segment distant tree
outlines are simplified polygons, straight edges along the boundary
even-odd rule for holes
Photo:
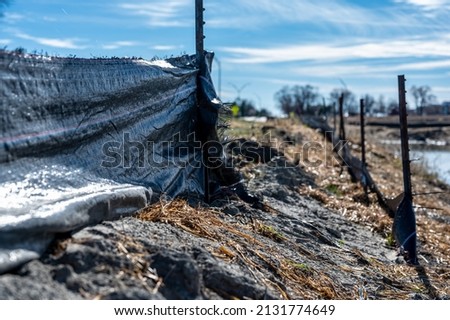
[[[428,97],[428,103],[431,105],[437,104],[438,102],[438,100],[436,96],[437,95],[431,94]]]
[[[317,116],[321,116],[319,115],[325,116],[332,115],[333,111],[333,101],[330,105],[326,103],[326,98],[323,96],[319,94],[316,100],[316,103],[309,107],[306,112],[309,114],[313,114]]]
[[[365,94],[363,98],[364,99],[365,113],[368,114],[373,114],[373,110],[375,105],[375,101],[374,97],[369,94]]]
[[[417,86],[413,85],[410,89],[412,95],[414,99],[416,108],[418,114],[422,114],[423,112],[424,107],[433,103],[436,101],[436,96],[431,93],[431,88],[427,85]]]
[[[256,116],[258,111],[252,101],[245,99],[240,99],[240,100],[235,103],[235,104],[239,106],[240,116]]]
[[[415,104],[416,108],[416,110],[419,110],[420,96],[420,94],[418,89],[419,88],[414,85],[410,88],[410,91],[414,99]]]
[[[388,104],[387,109],[389,115],[398,115],[399,113],[399,107],[398,102],[393,99],[391,99]]]
[[[305,114],[309,112],[318,106],[318,99],[320,95],[317,88],[308,84],[304,86],[296,85],[290,88],[287,86],[284,87],[275,94],[275,99],[283,113],[288,115],[292,113],[299,115]]]
[[[382,114],[386,114],[386,104],[383,95],[380,95],[376,103],[377,112]]]
[[[240,116],[245,117],[249,116],[267,117],[271,116],[271,114],[268,110],[264,108],[260,109],[257,109],[254,104],[253,101],[246,99],[237,99],[232,105],[231,109],[233,117],[238,117]]]
[[[308,84],[304,86],[295,85],[292,89],[292,94],[294,102],[296,113],[299,115],[305,114],[305,111],[311,109],[311,107],[315,105],[319,96],[319,94],[316,87],[312,86]]]
[[[285,114],[288,115],[296,110],[295,109],[293,98],[290,92],[289,86],[285,86],[277,92],[276,93],[274,97],[278,104],[278,108]]]
[[[257,116],[264,117],[269,117],[271,116],[271,112],[264,108],[261,108],[261,109],[257,111]]]
[[[350,114],[356,114],[358,109],[356,102],[356,98],[354,94],[349,90],[348,89],[336,88],[330,93],[330,97],[332,101],[336,101],[336,104],[339,100],[339,98],[342,94],[344,97],[344,107],[343,105],[344,112],[348,112]]]

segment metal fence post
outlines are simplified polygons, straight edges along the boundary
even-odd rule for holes
[[[416,223],[415,214],[413,209],[412,196],[412,190],[410,166],[407,117],[405,81],[404,75],[399,75],[398,78],[399,100],[399,111],[401,138],[401,146],[404,190],[404,196],[396,212],[394,219],[394,234],[398,245],[406,261],[415,264],[417,263],[416,240]]]
[[[366,195],[366,199],[368,196],[368,184],[366,180],[367,180],[365,175],[366,161],[365,140],[365,103],[364,99],[360,99],[360,123],[361,145],[361,182],[363,186],[365,195]]]
[[[204,40],[205,39],[204,32],[204,23],[205,25],[203,14],[204,13],[203,0],[195,0],[195,20],[196,31],[195,29],[196,37],[196,54],[197,66],[199,69],[199,73],[200,75],[204,73],[205,63]],[[206,203],[210,203],[209,177],[209,169],[208,146],[208,141],[204,141],[202,148],[203,168],[204,182],[203,180],[205,196],[204,197]]]
[[[339,136],[340,140],[345,141],[346,139],[345,127],[344,120],[343,103],[344,105],[344,94],[341,94],[340,98],[339,96],[339,107],[340,125],[340,131]]]
[[[403,75],[399,77],[399,116],[400,120],[401,140],[402,163],[403,171],[404,190],[405,196],[412,196],[412,189],[410,169],[409,150],[408,126],[407,121],[406,95],[405,84],[405,79]]]
[[[204,38],[205,40],[204,31],[204,24],[205,24],[203,16],[204,9],[203,4],[203,0],[196,0],[195,3],[195,8],[196,30],[196,51],[197,63],[200,68],[202,68],[202,63],[205,58],[204,51]]]

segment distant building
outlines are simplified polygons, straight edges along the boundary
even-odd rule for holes
[[[423,108],[423,114],[426,115],[449,115],[450,113],[450,102],[445,102],[441,105],[430,105]]]
[[[446,101],[445,103],[444,101],[442,105],[444,110],[443,110],[445,115],[450,115],[450,101]]]

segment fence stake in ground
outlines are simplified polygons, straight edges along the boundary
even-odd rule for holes
[[[342,95],[339,98],[339,107],[340,125],[340,129],[339,136],[340,140],[345,141],[346,139],[345,127],[344,122],[344,114],[343,110],[344,98],[344,94],[340,94]]]
[[[398,75],[399,101],[399,111],[401,138],[401,147],[403,172],[404,194],[403,198],[398,207],[395,215],[393,229],[395,238],[401,252],[407,262],[415,264],[417,263],[416,240],[416,223],[415,214],[413,209],[412,196],[412,190],[410,166],[407,117],[405,81],[404,75]]]
[[[196,54],[198,66],[200,67],[204,64],[201,63],[205,57],[204,52],[204,38],[205,40],[204,31],[204,25],[205,23],[203,17],[204,8],[203,5],[203,0],[196,0],[195,3],[195,8],[196,30]]]
[[[333,102],[333,139],[332,141],[334,146],[334,142],[336,138],[337,126],[337,121],[336,102]]]
[[[204,23],[205,25],[203,14],[204,13],[203,0],[195,0],[195,18],[196,32],[195,30],[196,38],[196,55],[197,65],[199,69],[200,74],[204,73],[205,62],[204,41],[205,38],[204,33]],[[208,151],[205,144],[202,151],[203,153],[203,160],[204,188],[205,196],[204,194],[205,202],[209,203],[210,199],[209,182],[209,174],[208,163],[209,165]]]
[[[361,183],[363,186],[366,199],[368,200],[368,185],[365,173],[366,163],[365,141],[365,108],[364,99],[360,99],[360,121],[361,143]]]

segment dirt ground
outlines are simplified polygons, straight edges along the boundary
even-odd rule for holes
[[[341,167],[320,133],[294,120],[276,120],[262,124],[234,120],[225,134],[230,142],[238,140],[254,149],[229,150],[228,155],[242,174],[244,186],[262,201],[259,205],[251,205],[240,200],[227,188],[223,188],[209,205],[182,199],[160,199],[134,216],[89,227],[71,234],[62,235],[41,259],[33,261],[13,272],[0,276],[0,299],[450,299],[450,208],[449,187],[419,167],[414,167],[413,181],[415,193],[434,192],[414,199],[417,217],[419,266],[408,265],[398,256],[391,234],[392,221],[376,202],[374,195],[369,195],[369,202],[365,201],[363,190],[358,183],[352,183],[346,170]],[[401,162],[398,156],[373,141],[369,139],[367,160],[370,173],[384,194],[392,198],[402,191]],[[353,153],[359,153],[358,143],[349,143]],[[350,132],[350,140],[356,140]]]

